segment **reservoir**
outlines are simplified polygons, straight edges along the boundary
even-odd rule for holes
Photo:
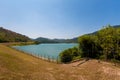
[[[14,48],[21,51],[31,54],[35,56],[40,57],[48,58],[48,57],[53,59],[56,60],[61,52],[65,50],[76,46],[77,48],[78,46],[78,44],[74,43],[58,43],[54,44],[46,44],[32,45],[18,46],[13,46],[13,48]]]

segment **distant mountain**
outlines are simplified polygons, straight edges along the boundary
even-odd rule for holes
[[[71,39],[52,39],[40,37],[34,40],[42,43],[77,43],[78,39],[78,37]],[[92,33],[86,34],[84,35],[92,35],[96,34],[99,30]],[[115,28],[120,28],[120,25],[114,25],[116,26],[112,26]]]
[[[34,40],[35,41],[42,43],[77,43],[78,39],[78,37],[70,39],[52,39],[41,37],[40,37],[36,39],[30,39],[30,38],[26,36],[12,31],[5,29],[2,27],[0,27],[0,42],[26,42]],[[93,35],[97,33],[99,31],[95,31],[95,32],[87,34],[84,35]],[[112,26],[115,28],[120,28],[120,25],[114,25],[116,26]]]
[[[57,42],[51,39],[47,38],[40,37],[36,39],[33,40],[40,42],[41,43],[57,43]]]
[[[59,43],[77,43],[77,39],[79,38],[75,37],[77,38],[67,39],[52,39],[55,41]]]
[[[114,25],[116,26],[112,26],[115,28],[120,28],[120,25]]]
[[[5,29],[2,27],[0,27],[0,42],[24,42],[33,41],[28,37],[26,36],[12,31],[7,29]]]
[[[52,39],[40,37],[34,40],[42,43],[77,43],[77,38],[69,39]]]

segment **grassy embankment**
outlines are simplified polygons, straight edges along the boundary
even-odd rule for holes
[[[82,61],[69,64],[57,64],[48,62],[34,57],[23,53],[15,50],[9,47],[8,47],[4,44],[0,44],[0,80],[120,80],[120,69],[118,65],[116,68],[113,64],[105,62],[98,63],[97,60],[91,60],[82,64],[78,66],[77,65]]]

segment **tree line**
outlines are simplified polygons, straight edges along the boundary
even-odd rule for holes
[[[75,51],[75,49],[74,48],[70,50],[70,49],[64,51],[60,53],[60,58],[61,62],[69,62],[75,59],[75,57],[78,57],[79,55],[79,58],[91,58],[100,59],[109,60],[116,61],[120,61],[120,30],[119,26],[118,28],[113,28],[115,27],[109,25],[102,28],[102,29],[98,31],[94,34],[89,35],[91,34],[84,35],[79,37],[78,40],[79,48],[76,49],[79,49]],[[78,54],[76,56],[72,54],[77,54],[76,53]],[[74,53],[73,52],[74,50]],[[70,58],[72,59],[69,59]]]

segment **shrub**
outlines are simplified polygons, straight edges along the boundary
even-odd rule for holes
[[[75,48],[72,48],[65,50],[64,51],[60,53],[60,61],[64,63],[71,62],[69,61],[75,60],[80,58],[80,51],[79,53],[78,48],[74,47]]]
[[[60,54],[60,61],[65,63],[68,62],[72,61],[72,56],[69,51],[70,50],[66,50],[61,53]]]

